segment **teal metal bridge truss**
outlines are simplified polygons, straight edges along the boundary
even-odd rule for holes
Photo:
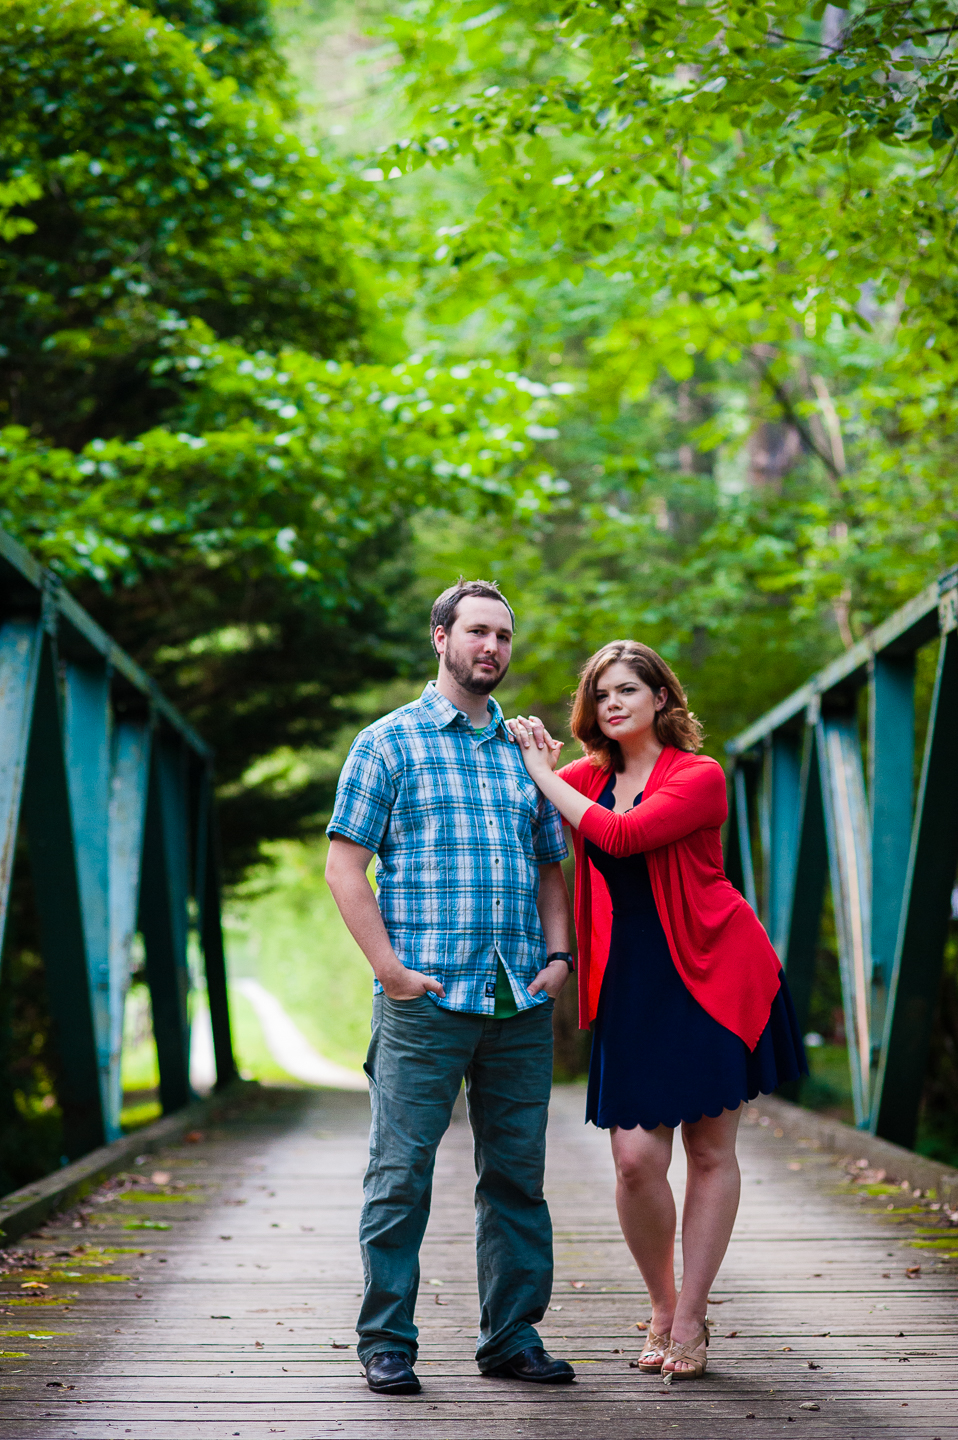
[[[135,933],[142,933],[164,1112],[178,1109],[189,1099],[188,936],[195,925],[203,954],[219,1086],[234,1076],[221,922],[210,751],[146,675],[21,547],[0,531],[0,943],[5,929],[18,831],[25,828],[59,1071],[65,1153],[73,1160],[120,1133],[123,1016]]]
[[[807,1023],[826,884],[831,884],[855,1116],[858,1126],[909,1147],[914,1141],[958,865],[958,566],[954,568],[730,743],[730,821],[726,846],[728,875],[759,911],[785,969],[803,1030]],[[916,788],[915,653],[938,636],[937,670]],[[867,716],[860,696],[867,686]]]

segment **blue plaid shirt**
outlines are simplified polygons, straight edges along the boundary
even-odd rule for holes
[[[536,907],[540,864],[561,861],[567,854],[560,815],[528,776],[516,745],[511,741],[498,703],[490,697],[491,723],[479,739],[471,721],[429,682],[419,700],[392,712],[358,734],[341,773],[328,834],[345,837],[377,853],[378,902],[390,940],[402,964],[436,978],[447,991],[440,1007],[456,1011],[493,1014],[498,960],[502,961],[520,1011],[547,1001],[544,990],[531,997],[526,988],[545,962],[546,946]]]

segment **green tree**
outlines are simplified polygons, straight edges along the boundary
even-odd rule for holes
[[[249,777],[253,764],[281,748],[317,747],[349,717],[341,697],[407,667],[425,641],[409,641],[402,611],[405,574],[398,555],[410,514],[427,503],[474,514],[520,513],[543,504],[547,490],[529,465],[531,425],[544,403],[492,364],[444,365],[431,354],[407,359],[375,266],[388,235],[386,212],[373,191],[297,137],[263,7],[14,1],[0,18],[0,60],[9,102],[3,113],[0,299],[5,347],[0,359],[0,503],[3,523],[64,576],[96,616],[161,682],[218,750],[230,874],[253,859],[259,839],[291,834],[315,815],[318,793],[306,774],[277,786]]]

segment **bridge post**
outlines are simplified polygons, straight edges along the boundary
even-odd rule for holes
[[[187,937],[188,850],[187,845],[186,764],[180,743],[160,730],[153,742],[147,802],[139,914],[146,952],[146,966],[160,1074],[160,1098],[164,1113],[180,1108],[190,1100]]]
[[[807,716],[802,758],[797,850],[792,900],[785,947],[779,951],[792,995],[799,1025],[803,1033],[808,1025],[828,864],[827,846],[820,769],[818,761],[816,723],[818,711],[816,705],[812,714]]]
[[[727,836],[726,872],[731,882],[744,896],[753,909],[759,912],[751,840],[751,799],[756,785],[756,766],[745,756],[740,756],[733,770]]]
[[[870,1112],[871,1084],[871,949],[870,926],[871,887],[867,806],[857,716],[853,708],[850,713],[824,714],[817,727],[817,743],[840,966],[855,1119],[859,1127],[867,1123]]]
[[[210,765],[204,765],[198,779],[195,809],[195,857],[194,884],[198,907],[200,939],[203,953],[216,1067],[216,1086],[220,1089],[236,1077],[236,1067],[231,1038],[225,953],[221,923],[219,839]]]
[[[885,1034],[873,1110],[873,1126],[878,1135],[907,1147],[914,1144],[932,1023],[939,985],[958,858],[958,654],[958,632],[954,604],[944,606],[937,675],[929,720],[895,955],[889,987]]]
[[[3,943],[30,737],[40,655],[43,641],[43,628],[37,619],[8,620],[0,629],[0,952]]]
[[[72,1160],[104,1143],[106,1137],[95,1016],[72,819],[60,697],[53,644],[49,634],[42,641],[23,797],[23,815],[27,832],[33,888],[37,906],[49,1004],[61,1074],[57,1090],[63,1117],[65,1154]]]
[[[65,755],[80,901],[96,1038],[104,1124],[107,1141],[120,1135],[120,1109],[110,1101],[119,1094],[119,1055],[113,1056],[112,1037],[117,996],[111,984],[109,905],[109,827],[103,822],[109,806],[111,733],[110,678],[106,663],[88,665],[67,661],[63,667]]]
[[[131,971],[131,949],[137,923],[151,750],[151,730],[148,716],[123,715],[116,719],[113,729],[108,820],[109,870],[109,964],[111,990],[110,1081],[110,1111],[118,1125],[122,1106],[122,1079],[121,1070],[124,1012]]]
[[[765,741],[764,769],[760,798],[760,807],[763,859],[763,920],[780,959],[786,953],[794,890],[800,835],[799,821],[801,805],[802,771],[801,738],[791,730],[780,730],[772,733]]]
[[[913,818],[915,738],[914,690],[915,676],[915,653],[901,655],[875,654],[869,668],[869,782],[872,873],[872,968],[871,1025],[874,1072],[881,1070],[882,1050],[902,905],[906,887]],[[875,1100],[873,1096],[871,1120],[875,1120]]]

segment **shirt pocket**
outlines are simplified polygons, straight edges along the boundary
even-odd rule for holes
[[[516,832],[519,838],[530,845],[538,824],[540,800],[540,792],[532,779],[523,774],[517,776],[509,781],[507,787],[507,798]]]

